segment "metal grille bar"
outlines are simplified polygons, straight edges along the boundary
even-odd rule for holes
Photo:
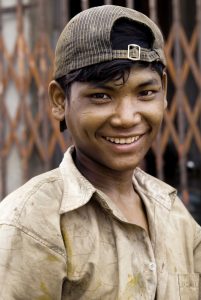
[[[41,172],[51,168],[54,160],[69,144],[68,134],[60,134],[58,123],[53,120],[49,107],[47,89],[52,76],[54,49],[52,45],[52,37],[48,29],[48,6],[46,0],[35,0],[25,7],[21,0],[17,0],[15,9],[3,8],[0,1],[0,197],[2,198],[9,192],[8,185],[8,163],[13,149],[16,149],[21,166],[24,181],[33,176],[33,166]],[[201,110],[201,0],[196,0],[196,24],[189,39],[180,19],[180,13],[179,0],[172,0],[172,10],[173,20],[170,26],[165,49],[167,58],[169,75],[175,90],[165,115],[164,124],[153,147],[153,151],[155,155],[157,175],[161,179],[165,178],[164,169],[164,154],[171,139],[179,158],[179,178],[183,201],[187,204],[189,197],[189,191],[186,163],[193,143],[199,156],[201,152],[201,126],[200,122]],[[8,13],[15,14],[17,21],[17,36],[13,51],[10,51],[6,45],[3,33],[3,16]],[[37,9],[38,33],[35,37],[33,47],[27,38],[24,23],[26,11],[32,11]],[[199,95],[191,105],[184,88],[188,83],[187,79],[190,72],[199,91]],[[62,28],[72,14],[72,8],[69,1],[59,0],[60,13],[61,19],[59,23]],[[16,112],[11,114],[7,103],[6,94],[10,88],[10,84],[14,85],[16,92],[16,97],[21,100],[16,105]],[[149,15],[155,22],[159,22],[158,0],[149,0],[144,7],[149,9]],[[91,1],[87,0],[80,0],[80,6],[82,10],[89,8]],[[137,8],[139,4],[137,1],[127,0],[126,5],[131,8]],[[102,4],[112,4],[113,0],[103,0]],[[36,155],[37,163],[32,165]],[[35,98],[33,100],[33,85]]]

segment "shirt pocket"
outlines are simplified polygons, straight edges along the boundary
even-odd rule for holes
[[[199,276],[201,276],[197,273],[193,273],[191,274],[178,274],[179,292],[180,296],[180,300],[200,300],[199,297],[200,280]]]

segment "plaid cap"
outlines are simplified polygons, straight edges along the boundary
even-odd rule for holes
[[[74,70],[87,66],[102,62],[109,61],[116,59],[128,59],[136,61],[138,60],[150,62],[155,61],[161,61],[165,66],[166,64],[165,55],[163,50],[164,46],[164,42],[162,34],[159,28],[153,21],[143,14],[135,10],[124,7],[112,5],[104,5],[102,6],[94,7],[81,12],[71,19],[62,32],[57,43],[55,54],[54,73],[54,78],[58,78],[63,76]],[[151,49],[146,49],[134,44],[129,44],[127,50],[116,50],[112,49],[111,40],[111,33],[114,23],[121,18],[125,18],[132,21],[140,23],[149,28],[153,36],[153,44]]]

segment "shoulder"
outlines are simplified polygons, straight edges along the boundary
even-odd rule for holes
[[[12,226],[39,241],[47,241],[47,245],[51,239],[52,244],[58,243],[58,237],[60,234],[60,217],[59,212],[62,199],[63,189],[63,181],[59,169],[53,170],[35,177],[30,180],[21,187],[6,197],[0,204],[0,225]]]
[[[140,192],[145,195],[154,202],[157,207],[162,207],[168,210],[170,215],[170,226],[172,221],[176,227],[179,226],[183,227],[188,226],[188,231],[192,229],[191,233],[193,233],[195,230],[196,223],[191,215],[177,194],[177,190],[173,187],[158,179],[148,174],[139,168],[137,168],[134,173],[134,182],[137,186]]]
[[[41,174],[31,179],[22,186],[10,194],[4,199],[0,203],[0,221],[5,220],[12,222],[18,217],[19,217],[22,212],[27,206],[31,206],[45,204],[48,200],[48,205],[52,204],[53,199],[58,201],[59,197],[59,194],[61,194],[62,184],[61,186],[62,179],[59,171],[60,170],[57,169]],[[56,200],[54,195],[56,194]]]

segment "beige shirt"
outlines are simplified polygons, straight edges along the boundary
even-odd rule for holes
[[[115,300],[178,300],[196,300],[201,299],[201,291],[199,295],[201,264],[201,232],[200,228],[191,217],[178,198],[173,188],[147,174],[138,168],[134,172],[133,183],[144,203],[147,212],[150,234],[150,238],[143,229],[134,224],[129,224],[122,214],[110,199],[83,177],[76,168],[71,157],[72,148],[67,151],[59,168],[34,178],[1,202],[0,207],[0,300],[7,300],[76,300],[80,299]]]

